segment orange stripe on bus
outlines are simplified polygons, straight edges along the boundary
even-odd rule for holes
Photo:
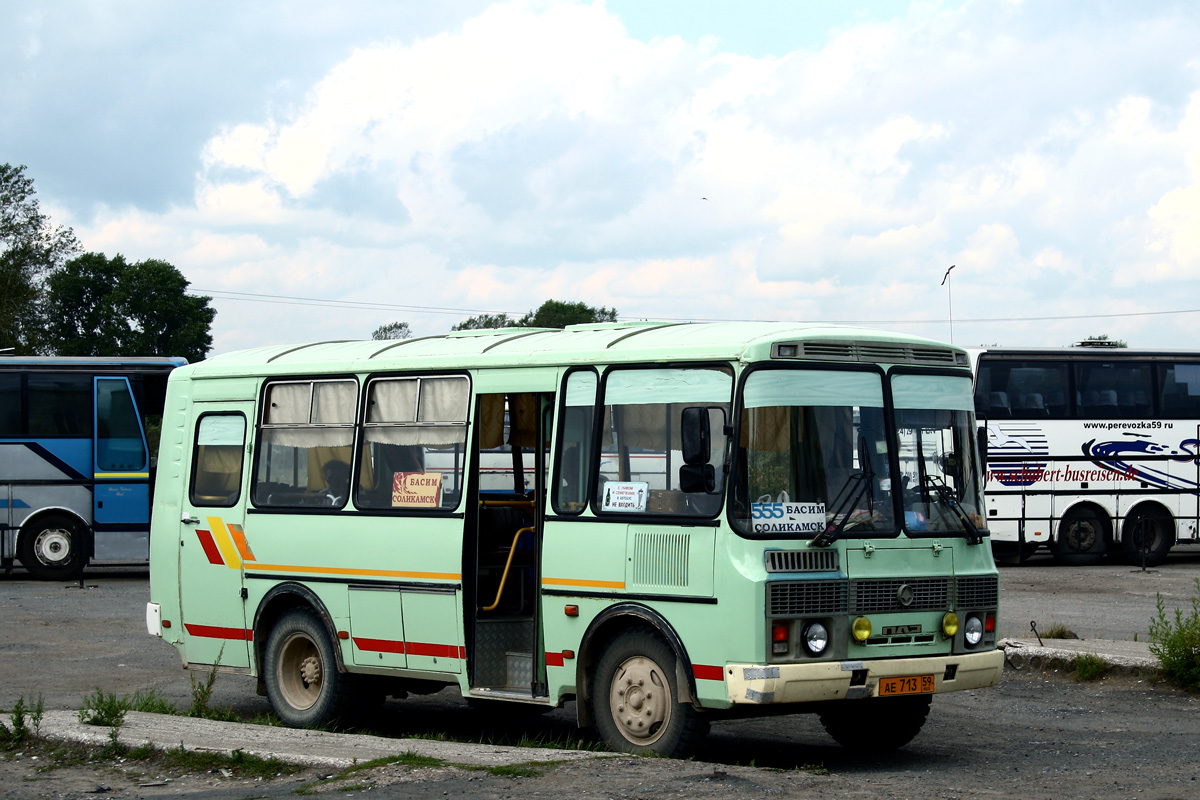
[[[621,581],[607,581],[591,580],[548,578],[542,578],[542,584],[548,586],[562,586],[577,587],[625,589],[625,582]]]
[[[255,557],[252,552],[247,541],[244,531],[241,525],[230,523],[227,527],[233,539],[235,545],[241,556],[244,561],[256,561]]]
[[[256,571],[273,571],[311,574],[377,577],[417,578],[436,580],[461,580],[461,574],[405,571],[361,569],[327,567],[263,564],[255,562],[243,564],[245,569]]]

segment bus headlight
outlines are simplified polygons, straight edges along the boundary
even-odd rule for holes
[[[856,618],[852,624],[852,636],[856,642],[864,642],[871,636],[872,630],[871,622],[868,618],[860,616]]]
[[[828,631],[824,625],[818,622],[812,622],[805,630],[803,636],[804,644],[809,653],[813,655],[820,655],[826,648],[829,641],[829,636]]]
[[[984,631],[984,625],[982,620],[976,615],[969,615],[966,620],[964,627],[964,635],[965,641],[968,646],[974,646],[979,644],[983,637]]]
[[[953,638],[959,629],[959,619],[956,613],[952,612],[948,612],[943,616],[941,625],[944,635],[948,638]]]

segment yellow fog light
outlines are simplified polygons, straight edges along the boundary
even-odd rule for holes
[[[872,630],[871,622],[868,618],[860,616],[856,618],[852,624],[852,635],[855,640],[859,642],[864,642],[870,637]]]
[[[952,612],[948,612],[943,616],[941,625],[944,635],[948,638],[953,638],[959,629],[959,619],[956,613]]]

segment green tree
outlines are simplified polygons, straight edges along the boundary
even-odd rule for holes
[[[1112,339],[1107,335],[1091,336],[1075,344],[1074,346],[1081,347],[1114,348],[1127,348],[1128,344],[1125,340]]]
[[[180,271],[166,261],[151,259],[129,264],[120,254],[110,259],[99,253],[89,253],[70,261],[47,278],[45,287],[46,349],[59,355],[182,356],[193,362],[203,360],[213,343],[210,330],[216,311],[209,306],[210,297],[189,296],[186,292],[189,283]]]
[[[41,213],[32,179],[26,175],[24,166],[15,167],[7,163],[0,165],[0,349],[13,348],[19,353],[33,352],[39,346],[42,330],[41,302],[44,278],[79,250],[79,245],[71,229],[64,226],[54,227],[46,216]]]
[[[401,340],[410,338],[412,335],[409,323],[405,322],[397,321],[378,326],[372,334],[372,340]]]
[[[506,314],[484,314],[469,318],[452,327],[452,331],[513,327],[563,328],[569,325],[605,322],[616,322],[618,314],[617,310],[604,307],[593,307],[581,302],[570,302],[547,300],[538,309],[530,311],[519,319],[512,319]]]

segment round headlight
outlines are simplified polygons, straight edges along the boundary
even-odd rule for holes
[[[953,638],[959,629],[959,619],[956,613],[952,612],[947,612],[942,619],[942,628],[944,635],[948,638]]]
[[[982,620],[978,616],[972,615],[966,619],[964,627],[964,636],[966,643],[970,646],[974,646],[980,643],[983,637],[984,627]]]
[[[818,622],[813,622],[804,630],[804,643],[807,650],[814,655],[818,655],[826,649],[829,639],[828,631],[824,625]]]
[[[868,618],[860,616],[855,619],[852,625],[852,637],[859,642],[864,642],[871,636],[872,630],[871,622]]]

